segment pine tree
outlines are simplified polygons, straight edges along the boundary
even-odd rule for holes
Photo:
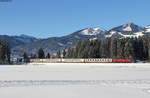
[[[57,53],[57,58],[61,58],[61,52],[59,50]]]
[[[118,49],[117,44],[117,39],[116,38],[112,38],[111,41],[110,48],[111,46],[110,50],[111,52],[110,53],[112,58],[116,58],[117,56],[117,47]]]
[[[150,37],[148,40],[148,59],[150,62]]]
[[[23,56],[24,62],[27,62],[25,63],[29,62],[29,58],[26,52],[24,52]]]
[[[49,52],[46,57],[47,58],[51,58],[51,56]]]
[[[0,63],[10,63],[10,53],[11,55],[9,44],[8,42],[4,40],[0,40]]]
[[[66,52],[65,48],[63,51],[63,58],[65,58],[67,53]]]
[[[125,51],[124,49],[125,53],[125,58],[127,59],[131,58],[129,59],[135,60],[135,54],[133,45],[132,40],[133,39],[129,39],[125,44],[125,49],[124,47]]]
[[[38,52],[38,58],[42,59],[45,58],[45,54],[42,48],[40,48]]]
[[[109,38],[102,40],[83,40],[78,42],[74,48],[69,48],[66,54],[66,57],[73,58],[116,58],[129,59],[133,59],[134,61],[138,59],[139,60],[149,60],[150,62],[150,37],[146,36],[147,37],[131,38],[124,38],[120,39],[114,38]]]

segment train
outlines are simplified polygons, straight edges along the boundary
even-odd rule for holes
[[[30,59],[30,63],[131,63],[134,61],[131,59],[118,59],[104,58],[90,58],[82,59],[84,58],[78,59],[73,59],[61,58],[58,58],[54,59]]]

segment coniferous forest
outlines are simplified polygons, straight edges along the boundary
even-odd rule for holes
[[[65,57],[70,58],[111,58],[128,59],[132,59],[134,61],[138,60],[145,61],[150,61],[150,37],[146,36],[142,36],[144,37],[134,38],[124,38],[120,39],[114,38],[108,38],[104,40],[82,40],[77,43],[76,47],[67,49],[69,50]]]
[[[0,40],[0,64],[6,64],[10,63],[10,57],[11,51],[9,45],[6,41],[2,40]]]
[[[131,59],[134,61],[138,60],[143,61],[150,62],[150,37],[148,36],[142,36],[144,37],[134,38],[124,38],[120,39],[116,38],[109,38],[102,40],[92,40],[94,39],[86,40],[82,40],[78,41],[76,45],[72,48],[70,48],[66,49],[61,52],[59,51],[57,54],[57,58],[61,58],[60,54],[61,56],[62,54],[64,58],[106,58],[123,59]],[[10,58],[11,50],[8,43],[6,41],[2,40],[0,40],[0,64],[10,63]],[[38,54],[43,54],[38,56],[40,57],[38,58],[45,58],[44,53],[44,52],[41,48]],[[50,54],[46,57],[49,58],[50,58]],[[23,57],[28,57],[26,52],[26,55]],[[29,57],[28,59],[30,59]]]

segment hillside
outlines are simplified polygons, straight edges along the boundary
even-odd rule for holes
[[[150,26],[144,26],[146,27],[139,26],[133,23],[127,23],[129,24],[124,24],[113,28],[109,30],[106,30],[99,27],[93,28],[87,28],[80,30],[77,31],[65,36],[59,37],[51,37],[44,39],[38,39],[34,37],[30,37],[25,35],[17,36],[12,36],[2,35],[1,34],[0,39],[4,39],[8,41],[9,42],[11,47],[12,47],[12,53],[18,54],[22,55],[22,53],[26,52],[29,54],[36,54],[39,48],[43,48],[46,53],[51,52],[56,52],[60,50],[62,50],[69,47],[74,47],[77,41],[78,42],[79,40],[90,39],[97,39],[102,40],[108,38],[116,38],[120,39],[121,38],[134,37],[138,37],[146,35],[146,36],[148,35],[149,37],[150,33]]]

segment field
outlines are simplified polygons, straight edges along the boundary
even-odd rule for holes
[[[13,65],[14,66],[0,66],[0,98],[150,98],[150,64],[131,64],[133,63],[128,64],[124,64],[118,63],[119,64],[107,63],[109,64],[101,63],[67,63],[63,63],[39,64],[34,63],[30,64],[17,66]]]

